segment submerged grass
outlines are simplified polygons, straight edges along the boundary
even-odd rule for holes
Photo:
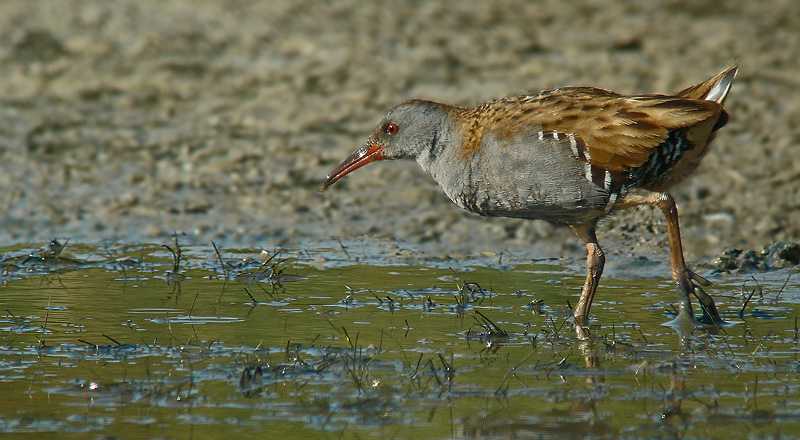
[[[663,325],[673,293],[669,282],[608,280],[598,294],[589,331],[572,327],[568,299],[577,296],[583,274],[565,275],[563,268],[525,262],[497,262],[402,264],[351,258],[344,243],[297,252],[223,249],[180,245],[177,234],[170,245],[101,249],[72,244],[73,256],[65,256],[62,248],[50,266],[41,262],[47,250],[8,250],[0,287],[5,315],[0,320],[0,387],[5,397],[0,406],[0,432],[34,436],[56,433],[73,438],[101,435],[184,437],[188,436],[386,438],[563,438],[567,437],[648,438],[663,436],[716,438],[800,436],[800,369],[797,322],[800,286],[791,273],[757,274],[758,288],[745,293],[742,276],[716,279],[715,295],[727,320],[741,319],[725,329],[674,329]]]

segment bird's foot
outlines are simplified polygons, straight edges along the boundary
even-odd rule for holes
[[[718,327],[724,327],[727,323],[720,316],[713,298],[709,295],[699,286],[695,284],[693,293],[700,303],[702,315],[698,322],[703,325]]]
[[[679,278],[678,286],[679,294],[679,315],[693,316],[689,294],[695,295],[700,304],[702,315],[696,322],[702,325],[718,327],[722,327],[727,324],[720,316],[713,298],[705,292],[701,286],[708,286],[712,284],[709,280],[697,274],[686,268],[683,276]]]

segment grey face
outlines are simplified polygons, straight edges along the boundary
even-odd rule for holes
[[[391,159],[408,158],[415,158],[425,149],[431,146],[441,127],[441,123],[445,115],[440,105],[429,101],[413,100],[392,108],[377,127],[367,143],[381,147],[383,158]]]
[[[412,100],[396,107],[389,111],[363,146],[346,159],[330,173],[322,184],[321,190],[325,189],[349,173],[363,166],[376,160],[387,159],[416,158],[434,146],[439,136],[439,132],[446,121],[446,115],[442,105],[433,102],[420,100]]]

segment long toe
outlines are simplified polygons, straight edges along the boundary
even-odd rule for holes
[[[711,326],[722,327],[727,324],[720,316],[713,298],[709,295],[699,286],[695,284],[694,289],[694,294],[698,299],[702,312],[702,316],[698,322],[701,324]]]
[[[690,279],[697,282],[698,283],[703,286],[709,286],[713,284],[712,282],[704,277],[703,277],[692,271],[687,268],[686,270],[687,270]]]

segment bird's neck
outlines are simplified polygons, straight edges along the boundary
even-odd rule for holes
[[[441,187],[449,198],[454,201],[457,205],[461,206],[459,200],[461,195],[471,184],[473,176],[473,163],[463,155],[463,122],[458,114],[449,113],[437,123],[426,147],[421,149],[416,157],[418,163]],[[460,108],[455,107],[448,109],[452,112],[460,110]]]
[[[461,144],[461,135],[457,128],[458,122],[451,117],[447,107],[441,106],[433,117],[424,139],[424,144],[420,146],[415,158],[422,168],[438,182],[445,176],[447,168],[452,167],[458,153],[458,149]]]

